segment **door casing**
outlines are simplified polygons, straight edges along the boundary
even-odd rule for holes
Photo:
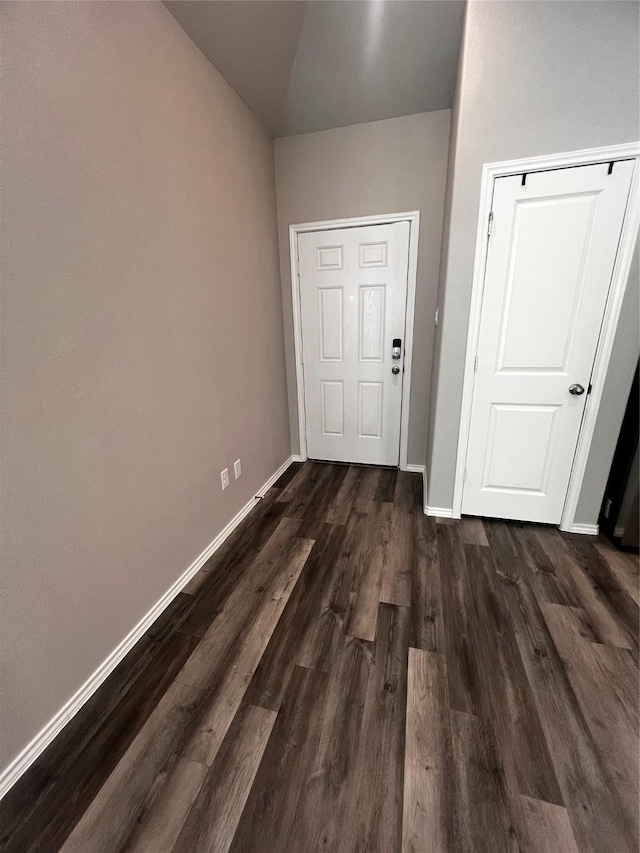
[[[483,166],[469,321],[452,511],[452,518],[460,518],[464,486],[464,476],[469,436],[474,378],[474,363],[479,338],[485,270],[489,244],[487,232],[495,178],[517,174],[586,165],[625,159],[635,159],[635,163],[630,192],[591,377],[592,390],[587,399],[577,444],[561,521],[560,529],[576,533],[598,534],[597,525],[575,524],[575,514],[585,472],[619,317],[629,275],[635,243],[640,225],[639,189],[640,185],[640,142],[489,164]]]
[[[425,467],[418,465],[408,465],[408,433],[413,341],[413,332],[416,289],[420,211],[401,213],[331,220],[290,225],[289,233],[292,305],[293,312],[296,389],[298,412],[300,456],[295,458],[303,461],[307,459],[306,425],[304,399],[304,373],[302,361],[302,329],[298,261],[298,234],[307,232],[332,230],[345,228],[389,224],[408,220],[410,227],[404,353],[404,370],[402,383],[399,466],[401,470],[411,470],[422,473]]]

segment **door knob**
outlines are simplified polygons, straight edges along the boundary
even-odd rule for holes
[[[581,384],[573,384],[569,387],[569,391],[572,395],[579,396],[583,394],[585,390]]]
[[[392,368],[392,374],[396,375],[399,374],[400,370],[399,366],[395,365]]]

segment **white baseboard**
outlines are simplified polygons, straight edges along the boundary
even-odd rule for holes
[[[289,464],[293,463],[294,462],[305,462],[307,458],[300,455],[293,454],[290,458]]]
[[[216,551],[296,458],[292,456],[288,458],[260,489],[256,497],[250,499],[245,505],[204,550],[94,672],[80,688],[0,775],[0,800],[2,798],[82,707],[189,581]]]
[[[426,467],[423,465],[407,464],[405,470],[409,472],[416,473],[420,474],[424,476],[426,472]]]
[[[257,493],[257,498],[262,498],[294,461],[300,461],[294,456],[290,456],[273,474],[260,489]],[[239,512],[243,513],[246,509],[245,515],[251,510],[250,502]],[[240,522],[236,520],[237,516],[229,523],[235,527]]]
[[[596,524],[583,524],[575,523],[571,526],[570,531],[572,533],[590,535],[598,536],[599,531],[599,526]]]
[[[427,493],[426,466],[422,465],[407,464],[405,471],[406,470],[413,473],[417,473],[422,475],[423,485],[423,508],[426,515],[426,509],[425,504]]]
[[[433,507],[425,505],[424,511],[426,516],[435,516],[443,518],[454,518],[453,512],[452,508]]]

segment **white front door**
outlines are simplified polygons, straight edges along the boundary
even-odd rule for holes
[[[399,462],[399,454],[410,222],[399,223],[303,233],[298,236],[298,245],[307,453],[313,459],[396,466]],[[399,339],[401,357],[394,360],[392,350],[394,339]]]
[[[628,197],[634,161],[618,161],[610,171],[608,163],[553,170],[496,178],[494,187],[492,228],[487,258],[462,506],[462,513],[558,524],[561,518],[589,386],[592,369]]]

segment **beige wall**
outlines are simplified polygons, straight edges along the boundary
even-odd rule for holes
[[[408,463],[423,465],[425,457],[432,353],[449,133],[450,110],[443,110],[279,139],[275,143],[278,218],[292,447],[295,454],[299,451],[298,416],[296,394],[288,230],[289,224],[416,210],[421,212],[408,451]]]
[[[638,4],[634,2],[538,2],[468,0],[455,104],[447,194],[448,200],[440,279],[440,323],[435,349],[427,464],[428,504],[449,509],[452,503],[482,167],[486,163],[634,141],[639,137],[638,30]],[[576,517],[576,523],[595,523],[638,356],[638,274],[631,275]]]
[[[159,3],[2,3],[2,465],[1,766],[5,766],[61,707],[290,453],[277,244],[272,143],[260,124]],[[219,472],[241,456],[243,477],[222,494]]]

